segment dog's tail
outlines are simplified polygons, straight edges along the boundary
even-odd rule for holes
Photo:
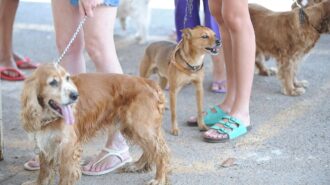
[[[155,67],[153,63],[148,54],[148,50],[146,48],[146,51],[141,61],[140,66],[140,76],[145,78],[149,78],[151,74],[152,74]]]
[[[165,110],[165,106],[166,100],[162,90],[158,84],[154,81],[153,80],[145,79],[145,81],[150,90],[155,98],[156,98],[157,102],[157,108],[160,114],[163,114]]]

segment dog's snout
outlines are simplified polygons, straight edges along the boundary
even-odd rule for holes
[[[216,40],[216,42],[215,40],[216,46],[220,46],[221,45],[221,41],[220,40]]]
[[[76,100],[77,100],[79,95],[78,92],[74,91],[70,92],[69,96],[71,100],[75,101]]]

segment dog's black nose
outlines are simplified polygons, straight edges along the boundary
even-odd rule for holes
[[[73,101],[77,100],[78,96],[79,96],[78,92],[70,92],[69,96],[72,101],[73,99]]]
[[[215,40],[216,46],[220,46],[221,45],[221,41],[220,40],[216,40],[216,42]]]

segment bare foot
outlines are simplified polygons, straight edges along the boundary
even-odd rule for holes
[[[237,129],[240,125],[244,125],[247,129],[248,131],[250,128],[250,123],[249,116],[245,119],[245,122],[241,122],[241,121],[233,117],[226,119],[221,120],[223,121],[219,121],[222,123],[218,123],[213,126],[215,127],[214,129],[212,128],[207,131],[203,134],[204,139],[205,139],[209,142],[214,142],[212,141],[219,142],[220,142],[230,139],[228,134],[225,133],[229,133],[236,127]],[[229,127],[225,126],[225,124],[227,124],[232,125]],[[216,127],[220,128],[222,129],[217,129]],[[246,123],[248,124],[245,124]]]
[[[5,70],[1,72],[4,75],[15,78],[21,76],[20,72],[21,73],[22,73],[17,67],[13,59],[9,59],[5,60],[0,60],[0,65],[1,67],[15,69],[13,70]]]
[[[38,170],[40,169],[40,165],[39,158],[36,154],[35,156],[24,164],[24,169],[29,171],[33,171]]]

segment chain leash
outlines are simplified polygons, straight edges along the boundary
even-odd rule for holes
[[[186,23],[188,19],[188,14],[190,18],[192,15],[193,5],[193,1],[195,0],[186,0],[186,6],[184,20],[184,24],[183,28],[186,28]]]
[[[300,1],[299,3],[299,0],[293,0],[295,3],[299,8],[303,8],[302,4],[301,3],[303,2]]]
[[[80,22],[76,30],[70,40],[66,47],[60,56],[60,58],[59,56],[55,62],[56,65],[58,65],[64,57],[65,55],[68,51],[71,46],[76,38],[78,34],[81,30],[87,18],[87,16],[86,14]]]
[[[307,16],[305,12],[304,11],[304,7],[302,3],[302,0],[293,0],[299,9],[299,20],[301,25],[302,25],[306,22]]]

